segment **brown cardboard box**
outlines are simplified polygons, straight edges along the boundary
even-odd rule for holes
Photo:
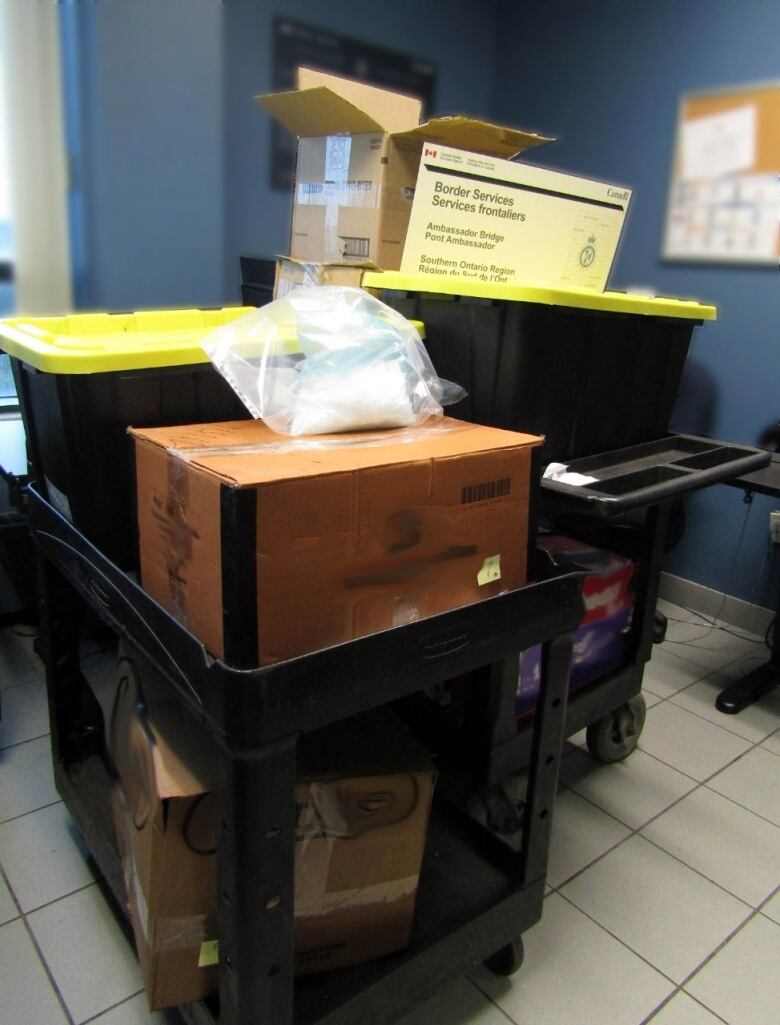
[[[276,270],[273,296],[274,300],[283,298],[291,292],[299,288],[327,285],[360,288],[364,270],[377,270],[377,266],[370,262],[348,263],[324,262],[309,262],[279,255],[276,261]]]
[[[276,662],[475,602],[526,583],[531,449],[542,439],[444,418],[415,428],[294,439],[274,434],[260,421],[130,430],[135,435],[141,580],[147,592],[174,615],[216,655],[241,668]]]
[[[372,262],[387,270],[399,270],[423,143],[438,143],[480,153],[509,158],[529,148],[551,140],[538,135],[463,116],[433,118],[420,125],[421,101],[376,87],[305,68],[299,68],[299,90],[254,97],[271,115],[299,138],[292,224],[291,256],[305,261]]]
[[[202,998],[217,988],[218,972],[214,958],[205,957],[217,935],[216,898],[216,858],[213,853],[214,841],[214,799],[210,791],[213,771],[218,762],[208,735],[197,732],[197,742],[182,717],[180,707],[146,662],[124,650],[118,662],[109,751],[121,780],[112,793],[113,816],[138,956],[151,1010]]]
[[[410,942],[417,890],[436,775],[425,751],[390,712],[381,709],[303,736],[298,746],[297,820],[295,862],[295,961],[297,974],[323,971],[370,959],[405,948]]]
[[[425,752],[389,712],[379,711],[303,736],[298,747],[299,774],[295,797],[298,810],[295,851],[295,973],[321,972],[387,954],[408,946],[435,775]],[[113,795],[114,818],[124,870],[132,921],[149,1004],[152,1010],[202,998],[217,989],[218,939],[216,912],[217,860],[215,849],[216,799],[210,790],[216,758],[210,756],[209,740],[182,729],[180,719],[155,703],[154,677],[144,663],[142,684],[148,712],[143,722],[126,719],[129,727],[120,740],[149,768],[141,797],[136,780],[124,774]],[[131,763],[118,751],[118,764]]]

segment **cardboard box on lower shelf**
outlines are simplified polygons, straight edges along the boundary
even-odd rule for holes
[[[381,710],[303,736],[298,746],[298,779],[295,790],[297,816],[295,842],[295,974],[326,971],[400,950],[409,944],[435,774],[427,754],[392,714]],[[118,667],[119,686],[111,753],[122,780],[113,793],[113,809],[135,939],[151,1010],[200,999],[216,990],[218,976],[216,797],[211,788],[217,759],[208,738],[184,724],[179,707],[168,698],[149,666],[134,655],[125,654]]]
[[[531,452],[541,438],[442,418],[412,428],[292,438],[273,433],[260,421],[135,430],[141,581],[144,589],[219,657],[241,669],[284,660],[470,604],[526,584]]]

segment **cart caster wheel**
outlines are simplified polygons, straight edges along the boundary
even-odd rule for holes
[[[652,630],[652,644],[661,644],[665,640],[667,631],[668,624],[667,617],[662,613],[656,610],[654,614]]]
[[[524,947],[522,938],[518,938],[500,949],[483,962],[485,967],[495,975],[504,977],[511,975],[521,967],[524,957]]]
[[[586,740],[589,752],[596,758],[606,763],[612,763],[625,759],[635,748],[644,725],[646,713],[646,706],[642,694],[635,696],[627,702],[587,727]]]

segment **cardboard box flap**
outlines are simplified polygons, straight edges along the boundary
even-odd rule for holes
[[[260,421],[241,421],[189,427],[130,429],[130,434],[168,449],[172,454],[234,486],[243,487],[306,477],[315,477],[395,464],[462,456],[471,453],[541,444],[543,439],[531,435],[466,423],[446,417],[417,427],[293,438],[274,433]]]
[[[402,131],[415,127],[421,119],[422,105],[420,99],[383,88],[305,67],[298,67],[298,90],[304,90],[325,87],[360,110],[370,115],[388,132]]]
[[[192,797],[213,789],[215,768],[219,763],[219,755],[212,737],[204,730],[199,732],[195,744],[189,719],[182,715],[179,701],[148,660],[138,652],[122,642],[117,667],[117,696],[113,712],[112,755],[119,766],[131,766],[135,781],[153,789],[147,796],[151,803],[173,797]],[[147,771],[139,774],[137,770],[142,761],[146,763]]]
[[[292,91],[256,95],[254,100],[299,138],[325,136],[345,133],[354,134],[378,132],[403,132],[418,125],[422,105],[419,100],[372,86],[305,68],[299,68],[299,89]]]
[[[166,717],[164,723],[160,720],[158,709],[154,722],[149,724],[154,739],[153,752],[157,795],[161,799],[176,797],[192,797],[213,790],[215,785],[214,767],[217,763],[215,754],[207,758],[205,748],[196,749],[181,724],[181,716],[177,725],[172,717]]]
[[[483,153],[504,158],[509,158],[533,147],[555,141],[554,137],[548,137],[460,115],[433,118],[408,131],[394,133],[394,138],[414,139],[420,142],[431,142],[479,153]]]
[[[299,138],[331,135],[345,133],[353,134],[383,132],[383,126],[371,116],[325,87],[255,96],[255,101],[262,106],[280,123]]]

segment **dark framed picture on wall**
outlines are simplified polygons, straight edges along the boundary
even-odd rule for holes
[[[274,19],[273,44],[273,91],[285,91],[297,88],[297,68],[301,66],[352,78],[419,98],[422,102],[422,116],[429,114],[434,104],[436,73],[435,62],[373,45],[351,37],[340,35],[328,29],[306,24],[281,16]],[[296,139],[280,125],[273,123],[270,129],[272,134],[270,184],[273,189],[289,191],[293,184]]]

